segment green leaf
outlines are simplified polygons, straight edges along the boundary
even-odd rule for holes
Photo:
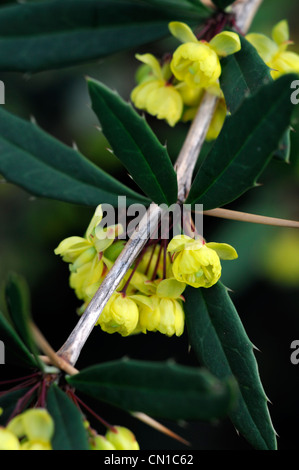
[[[128,205],[136,202],[148,204],[148,200],[120,183],[86,159],[78,152],[61,143],[49,135],[34,124],[21,119],[0,108],[0,173],[10,182],[17,184],[35,195],[80,204],[95,206],[103,202],[117,206],[119,194],[126,196]]]
[[[233,3],[234,3],[235,0],[213,0],[213,2],[219,9],[224,10],[225,8]]]
[[[0,310],[0,339],[4,342],[5,348],[5,361],[10,364],[19,365],[17,366],[28,368],[28,367],[35,368],[37,367],[36,361],[12,326]]]
[[[50,386],[47,396],[47,408],[54,421],[55,429],[54,436],[52,440],[52,444],[53,450],[89,450],[89,446],[87,436],[87,432],[83,423],[83,416],[77,407],[63,391],[59,389],[57,385],[54,384]]]
[[[129,411],[140,411],[159,418],[174,419],[185,419],[194,420],[199,419],[208,420],[218,417],[224,417],[235,401],[235,392],[234,381],[230,378],[224,381],[219,381],[206,371],[174,364],[137,361],[133,360],[120,360],[106,363],[90,367],[73,376],[67,378],[68,382],[78,390],[98,399]]]
[[[44,366],[38,356],[38,350],[32,336],[30,329],[31,315],[30,294],[28,286],[24,278],[14,273],[10,273],[6,282],[5,291],[6,302],[11,319],[19,335],[23,340],[29,351],[31,351],[36,360],[37,364],[39,364],[39,368],[43,370]]]
[[[3,412],[0,416],[0,426],[6,426],[7,423],[16,406],[18,400],[24,396],[25,394],[29,389],[27,388],[11,391],[0,396],[0,406],[3,410]]]
[[[196,289],[189,287],[185,293],[186,302],[185,307],[187,325],[190,343],[201,364],[217,377],[223,379],[233,374],[238,383],[240,392],[238,406],[230,412],[230,417],[236,429],[247,439],[249,443],[257,449],[272,450],[276,449],[276,439],[267,406],[267,399],[260,380],[257,363],[253,351],[253,346],[246,333],[236,310],[224,286],[219,281],[215,286],[208,288]]]
[[[123,101],[120,96],[101,83],[94,80],[88,79],[88,85],[93,109],[100,121],[104,134],[112,147],[116,156],[120,159],[135,181],[148,197],[158,204],[166,203],[170,205],[177,201],[177,177],[166,149],[159,141],[146,122],[133,108],[130,104]]]
[[[222,131],[198,172],[193,183],[186,203],[195,204],[203,204],[205,210],[222,206],[236,199],[246,191],[256,185],[257,179],[271,159],[274,151],[278,148],[281,139],[289,125],[294,108],[290,99],[290,82],[295,79],[297,75],[285,75],[274,82],[261,88],[254,96],[246,99],[236,113],[227,119]]]
[[[227,107],[230,113],[234,114],[243,102],[245,98],[255,93],[264,85],[272,82],[272,78],[270,74],[270,69],[261,58],[256,50],[244,37],[240,36],[241,46],[241,50],[237,53],[224,58],[221,62],[222,72],[220,78],[220,84],[226,100]]]
[[[0,10],[0,44],[1,48],[0,63],[0,71],[12,71],[35,72],[52,68],[64,67],[99,58],[126,49],[139,46],[162,38],[169,35],[168,22],[176,19],[181,21],[189,20],[196,24],[209,14],[209,10],[202,5],[193,6],[185,0],[142,1],[138,0],[48,0],[40,2],[33,2],[14,5],[2,6]]]

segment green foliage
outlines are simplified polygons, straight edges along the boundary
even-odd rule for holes
[[[95,206],[104,201],[116,206],[118,201],[118,195],[127,196],[127,203],[143,203],[148,204],[147,200],[119,182],[86,159],[78,152],[68,147],[55,139],[34,124],[23,120],[0,108],[0,173],[9,181],[17,184],[35,195],[80,204]]]
[[[230,412],[230,417],[235,427],[256,449],[265,450],[274,450],[276,446],[276,436],[271,421],[267,406],[267,399],[260,380],[257,364],[253,351],[253,346],[247,335],[236,310],[224,286],[220,282],[209,289],[196,289],[188,287],[186,294],[186,320],[190,343],[201,364],[203,365],[217,377],[223,379],[232,375],[236,378],[240,390],[238,406]]]
[[[247,97],[257,92],[262,86],[272,82],[272,80],[269,67],[263,61],[256,50],[244,37],[240,36],[241,45],[241,49],[238,53],[228,56],[221,61],[222,71],[220,78],[220,82],[221,88],[224,94],[228,110],[232,114],[234,114]]]
[[[278,147],[282,137],[289,126],[294,108],[290,100],[290,83],[296,79],[296,75],[285,75],[276,81],[264,86],[250,98],[245,99],[234,115],[227,119],[220,135],[198,171],[187,199],[187,203],[194,204],[203,204],[206,210],[224,205],[236,199],[246,191],[256,185],[257,179],[271,159],[274,152]]]
[[[89,80],[88,84],[92,102],[92,106],[102,125],[103,132],[110,143],[116,155],[122,162],[130,173],[134,180],[145,193],[149,197],[158,204],[166,203],[170,205],[177,201],[177,178],[166,149],[159,141],[155,135],[151,130],[144,119],[133,109],[131,105],[124,102],[119,96],[104,85],[93,80]]]
[[[83,416],[77,407],[63,391],[57,386],[54,384],[50,386],[47,396],[47,408],[54,421],[55,429],[54,436],[52,442],[53,450],[89,450],[89,446],[87,438],[87,431],[84,426],[83,421]]]
[[[146,0],[47,0],[40,2],[32,2],[0,7],[0,43],[1,47],[0,64],[0,70],[11,71],[33,72],[60,67],[64,67],[95,59],[130,48],[139,46],[164,37],[169,34],[168,23],[173,20],[190,20],[194,23],[198,23],[210,12],[202,5],[191,5],[188,1],[164,0],[160,1]]]
[[[26,368],[31,367],[37,367],[37,364],[33,356],[23,342],[11,323],[7,319],[0,310],[0,337],[5,341],[5,345],[6,361],[17,366]]]
[[[158,418],[198,420],[210,420],[224,416],[234,407],[236,400],[236,390],[234,380],[230,377],[226,377],[225,380],[220,381],[207,372],[199,369],[174,364],[129,360],[122,360],[96,365],[83,370],[79,373],[68,378],[68,382],[78,390],[98,399],[127,410],[144,412]]]
[[[5,293],[8,310],[16,330],[24,342],[28,349],[28,350],[32,352],[35,359],[42,371],[43,368],[43,364],[39,359],[37,349],[30,330],[31,317],[30,294],[28,286],[24,278],[14,273],[11,273],[7,280],[5,288]]]

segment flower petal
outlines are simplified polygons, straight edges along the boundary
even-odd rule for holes
[[[172,35],[182,42],[183,43],[189,42],[193,42],[197,43],[199,41],[198,40],[194,34],[191,29],[187,24],[180,22],[172,22],[170,23],[169,24],[169,29]]]
[[[135,57],[140,61],[147,65],[152,69],[153,73],[157,79],[162,80],[163,80],[162,70],[159,62],[154,55],[150,54],[151,53],[147,53],[145,54],[136,54]]]
[[[227,260],[232,260],[238,258],[238,255],[236,251],[230,244],[221,243],[210,242],[205,244],[207,247],[214,250],[218,255],[220,259]]]
[[[239,36],[235,33],[226,31],[218,34],[211,40],[209,44],[213,47],[218,56],[223,57],[233,54],[241,50],[241,44]]]
[[[276,44],[280,45],[285,42],[289,41],[289,26],[287,21],[286,20],[282,20],[276,25],[274,27],[272,31],[272,37]]]
[[[264,61],[264,62],[268,63],[278,51],[279,49],[277,44],[272,40],[266,36],[262,34],[255,33],[251,33],[246,36],[247,40],[254,46],[261,57]]]

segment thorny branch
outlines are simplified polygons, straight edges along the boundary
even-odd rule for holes
[[[102,311],[107,302],[146,243],[154,224],[158,224],[162,214],[161,208],[153,202],[111,269],[68,338],[57,354],[74,367],[82,349]],[[194,167],[209,127],[218,99],[207,93],[204,96],[195,118],[190,128],[175,165],[178,181],[178,189],[179,201],[184,202],[190,188]],[[236,26],[245,33],[249,28],[254,16],[263,0],[239,0],[231,7],[236,19]]]

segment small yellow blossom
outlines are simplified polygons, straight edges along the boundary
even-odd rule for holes
[[[108,441],[113,445],[116,450],[141,450],[135,436],[129,429],[121,426],[114,426],[112,430],[108,430],[105,436]]]
[[[6,428],[0,428],[0,450],[52,450],[51,440],[54,433],[54,422],[52,418],[46,410],[41,408],[33,408],[27,410],[13,418],[8,424]]]
[[[4,428],[5,427],[0,427],[0,450],[19,450],[20,446],[18,438],[10,431]]]
[[[221,74],[221,67],[219,57],[223,57],[237,52],[241,49],[241,45],[239,37],[236,33],[228,32],[223,32],[218,34],[209,42],[203,40],[199,41],[191,30],[186,24],[179,22],[171,22],[169,25],[170,32],[184,44],[177,48],[173,55],[171,63],[171,71],[178,80],[186,82],[188,86],[192,87],[197,86],[205,88],[216,82],[219,78]]]
[[[98,287],[102,281],[107,270],[104,261],[103,252],[112,245],[116,237],[122,233],[123,229],[121,225],[111,226],[103,229],[100,225],[103,215],[101,204],[96,209],[91,221],[87,229],[84,237],[75,236],[69,237],[62,241],[54,251],[56,255],[60,255],[64,261],[70,263],[70,285],[75,291],[78,298],[86,301],[90,300],[89,290]]]
[[[183,308],[181,295],[185,288],[185,285],[174,279],[167,279],[155,282],[156,292],[148,298],[148,300],[140,303],[139,311],[140,311],[139,317],[138,330],[144,333],[148,331],[157,331],[168,336],[182,336],[184,329],[185,317]]]
[[[156,58],[151,54],[145,54],[141,55],[137,54],[136,58],[145,64],[149,66],[150,73],[138,86],[134,88],[131,94],[131,100],[137,108],[147,111],[151,115],[155,116],[159,119],[165,119],[170,126],[174,126],[182,116],[183,106],[181,95],[169,81],[171,74],[169,74],[169,67],[167,64],[162,68]]]
[[[287,49],[289,45],[294,44],[289,39],[289,28],[287,20],[282,20],[276,25],[274,27],[272,31],[272,39],[263,34],[255,33],[251,33],[246,36],[246,39],[254,46],[261,57],[271,70],[271,75],[273,79],[278,79],[281,75],[294,72],[299,74],[299,55],[293,52],[288,51]]]
[[[174,259],[173,264],[173,273],[175,278],[179,281],[195,287],[203,287],[207,288],[212,286],[217,283],[221,276],[221,266],[220,259],[231,260],[237,258],[237,254],[234,248],[227,244],[210,242],[206,243],[202,240],[196,240],[184,235],[178,235],[172,239],[168,246],[168,251],[172,253]]]
[[[134,300],[120,293],[113,293],[104,308],[97,322],[103,330],[111,334],[117,332],[124,336],[132,334],[136,327],[139,319],[139,312],[138,307]]]

